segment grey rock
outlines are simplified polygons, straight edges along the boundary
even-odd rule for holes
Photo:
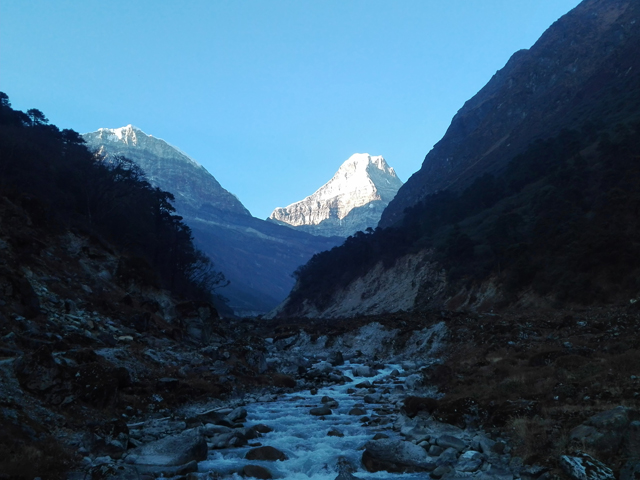
[[[460,452],[465,449],[466,443],[460,439],[451,435],[441,435],[436,442],[437,445],[446,449],[449,448],[454,448]]]
[[[247,410],[245,408],[241,407],[237,407],[229,413],[225,418],[231,422],[233,422],[240,421],[246,418],[247,414]]]
[[[435,468],[430,474],[431,478],[438,479],[450,472],[453,469],[449,466],[446,466],[442,465]]]
[[[339,403],[334,399],[330,397],[326,396],[322,397],[321,402],[325,407],[332,408],[337,408],[339,407]]]
[[[625,443],[625,449],[629,452],[633,451],[634,445],[640,446],[640,425],[635,422],[639,415],[637,411],[627,407],[620,406],[594,415],[581,425],[573,429],[570,433],[570,439],[575,445],[605,454],[615,454]]]
[[[476,473],[474,475],[477,480],[514,480],[514,473],[507,468],[503,467],[499,467],[495,465],[491,465],[486,471]]]
[[[264,446],[256,448],[250,450],[246,453],[245,458],[249,460],[278,461],[283,461],[288,459],[285,453],[271,446]]]
[[[250,428],[261,434],[268,433],[274,430],[270,427],[264,424],[258,424],[253,426]]]
[[[613,472],[609,467],[585,453],[581,453],[577,456],[561,456],[560,460],[560,464],[565,473],[575,480],[615,480]]]
[[[362,458],[363,464],[368,471],[374,472],[383,470],[396,473],[403,472],[433,471],[436,467],[435,463],[429,460],[424,449],[410,442],[393,439],[382,439],[384,440],[371,441],[367,442]]]
[[[471,450],[465,452],[459,457],[458,462],[455,468],[457,471],[471,473],[477,471],[482,465],[484,456],[479,452]]]
[[[618,406],[610,410],[602,412],[591,417],[586,423],[600,430],[619,430],[625,428],[630,421],[630,416],[636,416],[636,412],[630,408],[622,406]]]
[[[238,431],[233,431],[231,432],[222,434],[211,437],[208,443],[208,447],[212,449],[222,449],[235,447],[239,447],[247,444],[247,438],[242,432]]]
[[[220,425],[216,425],[208,423],[201,429],[204,435],[209,437],[217,435],[229,433],[233,430],[232,428]]]
[[[345,457],[339,457],[337,463],[336,468],[339,473],[335,480],[356,480],[359,478],[352,474],[356,471],[356,467]]]
[[[332,410],[330,408],[326,407],[316,407],[318,408],[314,408],[310,409],[310,414],[316,416],[321,416],[330,415],[332,414]]]
[[[136,480],[143,478],[143,475],[148,475],[155,478],[159,477],[172,478],[170,477],[182,476],[199,471],[198,470],[198,461],[192,461],[183,465],[175,466],[140,465],[136,465],[131,471],[132,466],[125,467],[123,474],[130,473],[134,475],[122,477],[127,479]],[[110,479],[114,479],[120,480],[121,476],[119,471],[118,475],[109,477]]]
[[[333,366],[339,366],[344,364],[344,359],[341,351],[335,351],[330,354],[328,358],[328,362]]]
[[[459,451],[453,447],[449,447],[444,450],[437,458],[436,463],[439,466],[443,465],[447,465],[451,466],[456,464],[459,455]]]
[[[491,439],[481,435],[474,436],[473,442],[474,448],[472,449],[479,451],[485,455],[489,455],[494,453],[494,447],[496,443],[495,441]]]
[[[179,434],[166,437],[147,444],[135,449],[126,457],[125,461],[130,464],[143,465],[172,466],[183,465],[193,461],[201,461],[206,459],[208,449],[205,438],[200,429],[189,429]]]
[[[268,480],[273,478],[270,471],[264,467],[256,465],[247,465],[243,467],[242,472],[243,476],[257,478],[263,480]]]
[[[411,441],[415,443],[419,443],[424,441],[428,441],[431,437],[427,430],[419,427],[415,427],[410,429],[403,432],[406,440]]]
[[[422,375],[418,374],[413,374],[408,376],[407,376],[405,380],[405,385],[408,389],[413,390],[422,385],[423,381],[423,379]]]
[[[431,445],[428,450],[428,455],[436,457],[442,454],[444,450],[442,447],[435,445]]]
[[[365,365],[358,365],[353,368],[352,371],[354,375],[354,376],[361,377],[371,377],[375,376],[378,372]]]

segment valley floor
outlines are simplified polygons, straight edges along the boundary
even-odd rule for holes
[[[324,472],[297,474],[293,478],[364,477],[378,468],[401,472],[424,471],[434,479],[471,475],[530,480],[572,476],[568,461],[586,461],[578,451],[589,453],[610,467],[617,478],[628,478],[640,468],[635,460],[639,451],[640,352],[637,347],[640,309],[630,306],[492,314],[452,312],[406,313],[345,320],[219,321],[207,344],[195,342],[175,331],[148,330],[142,333],[101,316],[100,312],[50,315],[47,321],[14,316],[12,330],[1,337],[0,384],[2,388],[0,478],[64,478],[71,470],[73,478],[131,478],[138,474],[204,478],[234,473],[216,466],[216,457],[237,466],[237,471],[249,476],[266,475],[260,470],[245,470],[251,464],[229,460],[246,453],[251,445],[274,445],[274,435],[259,425],[281,431],[277,416],[255,417],[257,411],[268,411],[285,402],[297,402],[298,411],[305,411],[311,429],[335,427],[346,434],[358,425],[365,427],[355,451],[345,452],[348,461],[335,459]],[[323,422],[308,412],[323,407],[322,396],[336,397],[340,406]],[[445,432],[462,442],[454,457],[439,457],[445,450],[438,441]],[[348,417],[347,408],[364,409],[341,427],[332,419]],[[163,448],[185,455],[157,460]],[[36,285],[42,309],[54,308]],[[421,467],[415,465],[415,444],[422,448]],[[280,479],[284,470],[258,463]],[[363,370],[340,366],[341,358]],[[113,341],[99,335],[109,326]],[[376,433],[383,433],[390,438],[371,441]],[[379,452],[396,451],[392,459]],[[172,439],[189,451],[171,445]],[[150,448],[155,459],[149,467]]]

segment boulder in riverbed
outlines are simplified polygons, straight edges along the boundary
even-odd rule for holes
[[[437,440],[436,444],[444,449],[449,448],[455,448],[460,453],[466,446],[465,442],[458,438],[451,435],[445,435],[440,436]]]
[[[469,450],[461,455],[458,460],[458,463],[455,468],[458,472],[462,472],[469,473],[476,472],[482,465],[484,458],[480,452]]]
[[[170,466],[184,465],[192,461],[201,461],[206,459],[208,448],[205,438],[200,429],[189,429],[179,434],[166,437],[152,442],[132,450],[125,460],[128,464],[145,465]]]
[[[372,369],[368,366],[364,365],[360,365],[353,367],[352,371],[355,376],[362,377],[371,377],[375,376],[378,372],[376,370]]]
[[[363,465],[370,472],[375,472],[383,470],[394,473],[408,473],[424,471],[432,471],[436,468],[436,464],[428,459],[425,450],[421,447],[410,442],[394,439],[384,439],[380,440],[367,442],[362,458]]]
[[[285,453],[279,450],[274,447],[268,446],[263,446],[261,447],[255,448],[248,451],[245,456],[245,459],[250,460],[277,461],[283,461],[288,459]]]
[[[322,416],[331,415],[333,411],[329,408],[325,406],[321,407],[313,408],[310,410],[310,414],[316,416]]]
[[[342,353],[339,351],[335,351],[330,354],[328,358],[328,362],[333,366],[339,366],[344,364],[344,359]]]
[[[241,407],[237,407],[229,413],[226,417],[227,420],[231,422],[237,422],[241,421],[246,418],[247,414],[247,410],[245,408]]]
[[[250,477],[257,478],[263,480],[268,480],[273,478],[271,472],[267,469],[261,466],[255,465],[245,465],[242,470],[242,475],[246,477]]]

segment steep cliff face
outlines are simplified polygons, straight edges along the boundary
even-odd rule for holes
[[[353,155],[343,163],[332,179],[311,195],[300,201],[283,208],[276,208],[268,219],[273,222],[290,226],[317,235],[346,237],[358,231],[363,231],[370,227],[375,228],[384,209],[396,194],[403,183],[382,156],[372,156],[365,153]]]
[[[625,103],[624,95],[640,74],[640,37],[637,33],[640,16],[640,3],[630,0],[586,0],[552,25],[530,49],[516,52],[504,67],[472,98],[457,113],[445,135],[427,155],[420,170],[407,181],[382,215],[380,227],[393,225],[402,218],[404,209],[416,204],[427,195],[439,190],[465,188],[475,178],[487,172],[500,172],[508,162],[534,140],[551,136],[563,128],[583,128],[587,130],[597,128],[600,124],[615,123],[617,116],[629,116],[625,110],[638,109],[638,105]]]
[[[252,315],[267,312],[284,299],[294,284],[291,274],[317,252],[329,249],[338,244],[341,239],[319,237],[254,218],[236,197],[223,188],[207,170],[181,151],[162,140],[146,134],[141,129],[130,126],[114,129],[104,128],[82,136],[89,146],[108,155],[122,155],[132,160],[141,167],[152,184],[174,194],[176,210],[192,230],[196,245],[212,259],[216,268],[222,272],[231,283],[221,293],[230,300],[230,305],[238,315]]]

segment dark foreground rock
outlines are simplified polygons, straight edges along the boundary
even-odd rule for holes
[[[581,425],[573,429],[570,434],[570,440],[578,445],[600,454],[610,455],[621,452],[628,457],[639,456],[640,452],[640,413],[636,410],[622,405],[612,409],[594,415]]]
[[[271,472],[267,469],[261,466],[255,465],[247,465],[243,467],[242,472],[243,476],[256,478],[264,480],[268,480],[273,478]]]
[[[390,439],[383,439],[369,442],[365,445],[365,450],[362,457],[362,463],[369,472],[375,472],[383,470],[394,473],[408,473],[426,471],[432,471],[436,468],[436,464],[428,459],[425,450],[421,447],[406,441]]]
[[[200,429],[191,429],[185,431],[180,434],[167,437],[147,444],[131,451],[125,459],[126,463],[138,465],[173,466],[177,466],[186,464],[192,461],[201,461],[207,459],[207,444],[205,438]]]
[[[285,453],[273,447],[269,446],[265,446],[251,449],[246,453],[245,458],[249,460],[277,461],[283,461],[288,459]]]
[[[323,416],[330,415],[332,414],[332,410],[330,408],[326,407],[319,407],[317,408],[313,408],[310,410],[310,414],[316,416]]]
[[[560,464],[565,473],[575,480],[616,480],[612,470],[604,464],[585,453],[581,453],[576,456],[562,456],[560,460]]]

